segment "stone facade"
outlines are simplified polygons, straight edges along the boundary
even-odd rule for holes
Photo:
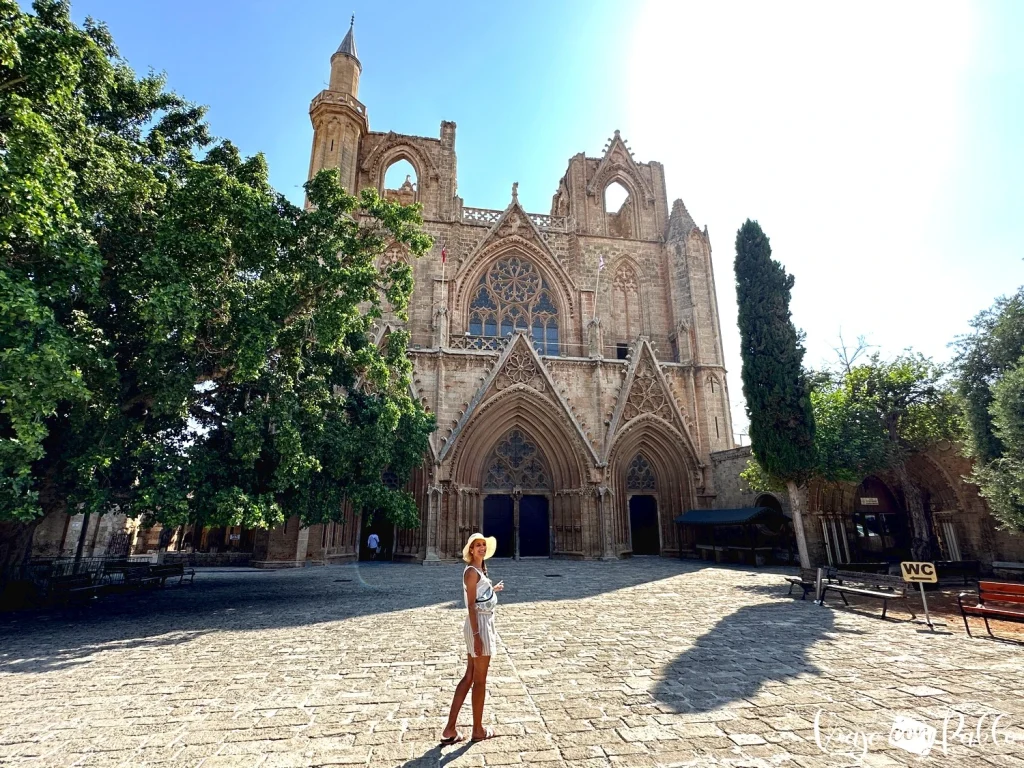
[[[330,86],[315,97],[309,110],[314,131],[309,174],[335,167],[347,189],[376,188],[389,198],[422,204],[426,230],[436,240],[434,251],[412,264],[416,285],[405,323],[388,313],[378,328],[379,341],[400,324],[410,332],[415,395],[439,421],[424,466],[407,485],[421,501],[422,525],[415,531],[394,531],[393,556],[429,562],[457,557],[469,533],[482,529],[507,541],[507,554],[543,554],[585,558],[633,554],[633,528],[644,525],[644,550],[669,555],[679,552],[674,517],[686,508],[712,505],[715,490],[709,466],[710,452],[732,448],[732,430],[708,234],[697,228],[681,200],[668,205],[663,167],[658,162],[637,162],[617,130],[599,156],[575,155],[557,185],[549,213],[531,213],[521,207],[516,186],[504,211],[467,207],[457,193],[456,124],[444,120],[436,138],[370,130],[367,109],[357,100],[360,69],[352,30],[331,60]],[[366,532],[348,515],[345,524],[300,529],[295,520],[256,544],[256,561],[270,565],[337,561],[357,557]],[[404,159],[416,173],[397,189],[385,189],[387,169]],[[629,192],[618,210],[606,211],[605,190],[616,182]],[[410,258],[398,249],[383,255],[385,260]]]
[[[889,473],[865,478],[861,484],[833,484],[815,480],[808,486],[807,513],[804,523],[810,557],[813,564],[835,564],[912,558],[901,550],[910,544],[904,535],[909,528],[898,483]],[[992,561],[1024,562],[1024,536],[998,528],[976,486],[963,479],[971,474],[971,463],[950,442],[943,442],[924,453],[914,456],[908,464],[908,471],[915,484],[920,488],[931,528],[933,548],[939,560],[978,560],[984,573],[992,573]],[[790,510],[787,493],[759,493],[751,490],[739,476],[752,456],[748,446],[711,454],[711,462],[717,491],[716,508],[734,508],[777,504],[789,516]],[[879,524],[880,517],[885,517],[887,522]]]

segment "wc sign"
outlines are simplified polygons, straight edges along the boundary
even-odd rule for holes
[[[916,583],[937,583],[937,574],[934,564],[929,562],[911,562],[907,561],[900,564],[902,576],[905,582]]]
[[[919,583],[926,622],[929,627],[934,630],[930,617],[924,589],[924,583],[937,583],[937,574],[934,564],[929,562],[912,562],[908,561],[900,563],[903,581],[913,583]]]

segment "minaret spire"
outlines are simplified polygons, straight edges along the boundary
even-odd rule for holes
[[[359,63],[354,36],[354,24],[355,14],[351,15],[350,27],[341,44],[335,54],[342,54],[350,57]]]

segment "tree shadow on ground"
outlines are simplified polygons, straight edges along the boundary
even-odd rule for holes
[[[800,675],[821,673],[808,656],[808,650],[827,635],[848,631],[835,629],[833,611],[820,608],[810,601],[795,604],[787,601],[744,606],[720,620],[710,631],[701,636],[667,668],[663,678],[652,693],[657,700],[679,712],[704,712],[754,696],[770,681],[784,682]],[[760,586],[744,590],[761,592]]]
[[[56,610],[37,610],[0,614],[0,673],[38,673],[86,663],[95,653],[122,648],[180,644],[207,632],[260,630],[309,625],[433,606],[439,610],[464,611],[461,594],[462,565],[457,563],[430,567],[414,564],[363,564],[275,571],[200,568],[192,584],[109,595],[82,606]],[[502,605],[540,601],[578,600],[617,590],[703,571],[701,563],[664,559],[600,563],[557,560],[489,561],[489,570],[494,581],[504,580],[507,588],[499,595]]]

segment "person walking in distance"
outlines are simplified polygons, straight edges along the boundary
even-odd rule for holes
[[[483,727],[483,714],[486,680],[491,657],[497,646],[497,635],[494,625],[494,613],[497,603],[497,592],[503,591],[503,582],[492,585],[484,561],[492,557],[496,549],[496,539],[474,532],[463,549],[463,559],[467,564],[463,574],[464,596],[467,612],[463,632],[467,648],[467,669],[456,688],[447,724],[442,733],[441,745],[458,743],[465,738],[457,729],[457,719],[468,692],[472,687],[472,741],[480,741],[494,737],[493,729]]]
[[[371,532],[367,541],[367,546],[371,553],[371,559],[375,560],[380,549],[379,542],[379,537],[376,532]]]

